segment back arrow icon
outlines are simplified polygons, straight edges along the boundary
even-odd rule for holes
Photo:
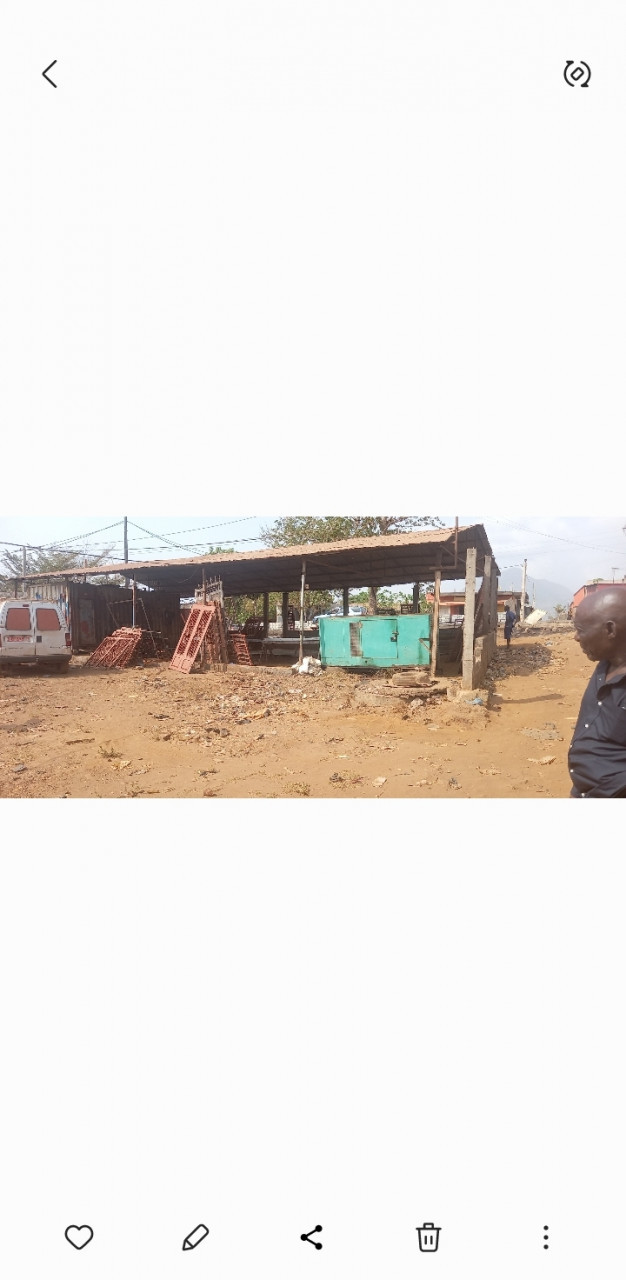
[[[46,73],[56,64],[57,60],[55,59],[42,73],[43,77],[54,87],[56,88],[57,86],[50,78]]]

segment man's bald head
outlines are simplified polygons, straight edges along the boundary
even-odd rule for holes
[[[599,590],[587,596],[577,608],[575,620],[576,637],[587,656],[594,661],[607,661],[613,666],[620,666],[626,663],[626,588],[617,587],[612,589]]]

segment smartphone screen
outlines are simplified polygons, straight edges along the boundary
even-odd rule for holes
[[[99,1277],[346,1277],[612,1278],[621,1275],[622,847],[620,813],[571,801],[625,798],[626,522],[622,507],[624,225],[622,11],[610,2],[593,6],[326,2],[84,6],[36,3],[4,14],[2,94],[2,500],[0,504],[0,769],[3,1056],[1,1260],[13,1276]],[[380,500],[431,516],[287,516],[286,511],[374,511]]]

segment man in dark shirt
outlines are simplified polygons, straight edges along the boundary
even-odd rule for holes
[[[507,643],[507,647],[510,648],[513,631],[517,623],[517,617],[509,605],[506,611],[504,634]]]
[[[599,591],[587,597],[577,609],[575,621],[576,638],[587,657],[598,664],[584,697],[569,753],[569,766],[573,786],[571,798],[626,798],[626,589],[618,588],[614,590]]]

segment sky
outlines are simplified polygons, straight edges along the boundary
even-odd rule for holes
[[[595,578],[623,578],[626,574],[626,516],[587,517],[567,516],[487,516],[483,515],[460,515],[460,524],[481,523],[485,525],[501,571],[503,588],[518,586],[521,562],[527,557],[529,580],[546,580],[567,586],[572,594],[585,581]],[[188,546],[199,556],[211,543],[234,547],[237,551],[261,547],[260,530],[276,516],[147,516],[129,517],[129,559],[160,559],[184,555]],[[96,551],[112,548],[115,558],[123,558],[123,534],[120,516],[95,516],[91,517],[0,517],[0,554],[4,543],[39,545],[62,542]],[[440,515],[446,525],[454,524],[454,516]]]

